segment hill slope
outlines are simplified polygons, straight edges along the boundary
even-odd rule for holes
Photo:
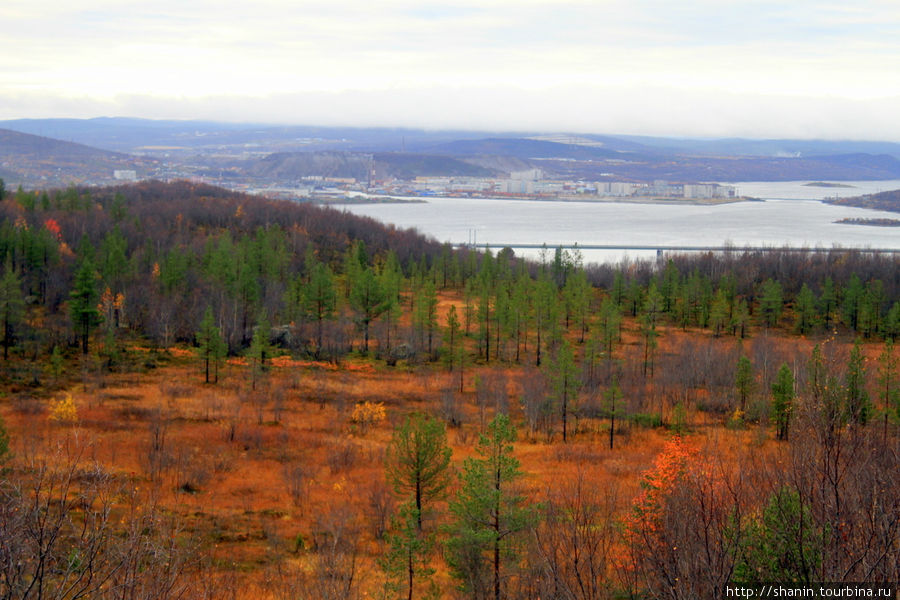
[[[72,183],[107,183],[113,181],[113,171],[119,169],[132,169],[142,174],[154,162],[124,154],[106,151],[80,144],[4,129],[0,129],[0,161],[7,184],[13,186],[28,180],[44,181],[49,186],[60,186]]]

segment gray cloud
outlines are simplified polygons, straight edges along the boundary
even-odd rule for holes
[[[7,118],[112,114],[149,117],[208,118],[305,123],[626,132],[667,134],[828,137],[900,139],[892,105],[900,94],[900,10],[894,2],[871,1],[862,3],[693,0],[676,4],[667,0],[464,1],[440,4],[407,0],[319,2],[264,0],[256,3],[90,0],[72,5],[50,0],[12,1],[0,5],[7,47],[17,50],[0,54],[0,116]]]

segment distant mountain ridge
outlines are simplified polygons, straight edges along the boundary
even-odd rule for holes
[[[513,172],[539,168],[546,178],[575,181],[714,182],[808,180],[834,181],[900,179],[900,144],[861,141],[702,139],[525,132],[503,134],[469,131],[432,131],[397,128],[354,128],[222,123],[206,121],[161,121],[121,118],[0,121],[0,132],[0,174],[11,186],[21,181],[32,187],[110,183],[114,169],[135,170],[139,176],[165,179],[196,178],[223,183],[256,184],[261,180],[284,183],[310,176],[350,178],[360,181],[389,178],[410,179],[421,176],[502,177]],[[52,132],[58,140],[19,131]]]

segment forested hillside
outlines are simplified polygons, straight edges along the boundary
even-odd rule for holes
[[[454,249],[410,232],[320,206],[270,201],[202,185],[152,182],[116,188],[5,192],[0,202],[0,315],[2,337],[0,408],[0,598],[35,596],[112,598],[719,598],[727,582],[894,582],[900,580],[900,386],[894,342],[900,333],[900,269],[894,256],[836,250],[818,253],[768,251],[674,255],[665,260],[585,267],[577,252],[549,249],[544,262],[528,263],[506,248],[496,254]]]

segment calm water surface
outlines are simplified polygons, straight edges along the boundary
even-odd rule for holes
[[[740,194],[764,199],[764,202],[743,202],[710,206],[583,202],[558,202],[447,198],[431,198],[421,204],[389,204],[347,205],[346,210],[405,228],[412,227],[442,242],[465,243],[477,238],[478,243],[501,247],[506,244],[589,245],[697,245],[712,246],[779,245],[822,247],[855,247],[900,248],[900,228],[838,224],[833,221],[847,217],[900,219],[899,214],[823,204],[820,199],[837,196],[846,197],[900,188],[900,181],[848,182],[849,188],[804,187],[804,182],[746,182],[735,184]],[[585,261],[598,261],[630,257],[652,256],[653,253],[634,251],[612,253],[584,251]],[[517,250],[517,254],[536,255],[537,251]]]

